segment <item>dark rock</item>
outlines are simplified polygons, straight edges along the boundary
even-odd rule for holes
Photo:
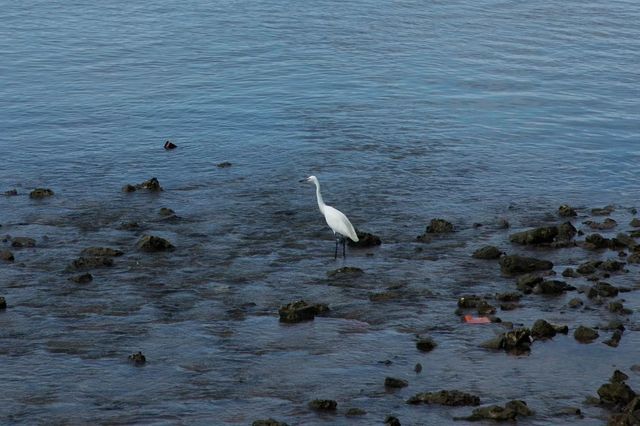
[[[484,342],[481,346],[487,349],[506,350],[504,351],[515,353],[522,353],[530,351],[531,337],[531,331],[527,328],[519,328],[502,334],[491,340]]]
[[[476,406],[480,404],[480,399],[478,396],[456,390],[442,390],[438,392],[429,392],[419,393],[410,398],[406,403],[413,404],[418,404],[422,403],[429,404],[437,404],[447,406],[468,406],[466,405]]]
[[[593,208],[591,211],[592,215],[606,216],[607,215],[611,214],[615,209],[615,207],[611,205],[609,205],[602,208]]]
[[[437,219],[432,219],[426,229],[426,233],[447,233],[454,232],[454,225],[449,222],[443,219],[435,218]]]
[[[332,271],[327,272],[327,276],[331,278],[352,277],[356,277],[365,273],[362,269],[355,267],[343,267]]]
[[[619,292],[617,288],[608,283],[604,282],[598,282],[597,284],[590,288],[587,295],[589,298],[602,297],[613,297],[617,296]]]
[[[422,371],[423,367],[422,367],[421,363],[416,363],[416,365],[414,367],[414,372],[419,373]]]
[[[466,309],[472,309],[477,307],[480,303],[484,301],[485,300],[476,295],[466,295],[459,298],[457,304],[459,308]]]
[[[146,357],[140,352],[138,352],[133,354],[129,355],[128,359],[136,365],[141,365],[145,363],[146,363]]]
[[[505,292],[507,293],[502,293],[496,294],[496,298],[498,301],[505,302],[516,302],[520,300],[522,296],[521,293],[515,292]]]
[[[171,209],[170,208],[162,207],[159,211],[159,215],[165,217],[175,216],[175,212]]]
[[[577,214],[576,210],[568,205],[564,204],[566,205],[561,205],[558,210],[559,215],[562,217],[573,217],[577,216]]]
[[[634,230],[629,232],[629,236],[632,238],[640,238],[640,230]]]
[[[624,331],[625,329],[623,322],[619,319],[614,319],[610,321],[609,322],[609,323],[602,325],[600,328],[607,331],[617,330]]]
[[[590,343],[594,340],[598,338],[599,336],[598,332],[592,328],[584,326],[579,326],[574,332],[574,338],[582,343]]]
[[[144,235],[139,240],[136,245],[139,250],[147,252],[173,251],[175,248],[169,241],[163,238],[150,235]]]
[[[604,384],[597,390],[601,403],[609,405],[615,405],[622,406],[627,404],[636,397],[635,393],[625,382],[616,382],[612,383],[608,383]]]
[[[4,194],[6,196],[17,196],[18,194],[17,190],[16,189],[12,189],[12,190],[5,191]]]
[[[622,302],[618,301],[612,301],[614,302],[610,302],[608,306],[608,310],[613,313],[616,313],[624,315],[629,315],[633,313],[632,309],[625,308]]]
[[[478,304],[477,308],[476,308],[479,315],[490,315],[495,313],[496,312],[496,308],[485,301],[483,301]]]
[[[29,197],[35,199],[39,199],[52,196],[54,195],[54,193],[51,189],[45,188],[36,188],[30,192]]]
[[[621,413],[617,413],[612,415],[609,420],[608,425],[611,426],[631,426],[640,425],[640,397],[636,396],[635,398],[626,405]]]
[[[629,225],[632,227],[640,227],[640,219],[638,218],[633,218],[630,223]]]
[[[92,256],[88,257],[80,257],[76,259],[67,267],[67,271],[81,270],[88,269],[107,267],[112,267],[114,263],[112,257],[96,256]]]
[[[0,250],[0,260],[11,262],[12,262],[16,259],[15,258],[12,252],[8,250]]]
[[[538,339],[546,339],[554,337],[556,334],[556,330],[553,325],[542,319],[536,321],[533,325],[531,329],[531,337]]]
[[[585,238],[585,243],[584,247],[588,249],[596,249],[594,250],[603,249],[610,249],[615,250],[621,248],[625,246],[618,241],[614,239],[608,239],[597,233],[589,235]]]
[[[74,283],[85,284],[90,282],[94,279],[93,278],[92,274],[88,273],[84,273],[84,274],[77,275],[70,278],[68,279],[71,281],[76,282]]]
[[[98,256],[111,257],[115,257],[123,255],[123,252],[119,250],[105,247],[90,247],[82,250],[81,255],[84,256]]]
[[[481,248],[480,248],[473,253],[472,256],[477,259],[484,259],[489,260],[498,259],[503,253],[497,247],[493,246],[486,246]]]
[[[531,272],[539,270],[548,270],[553,268],[553,263],[549,261],[541,260],[534,258],[515,255],[507,255],[500,258],[499,262],[501,267],[501,271],[506,274],[518,274]]]
[[[621,271],[623,268],[625,264],[624,262],[620,262],[616,260],[612,259],[611,259],[604,261],[599,264],[598,268],[604,271],[610,272],[614,272]]]
[[[533,274],[526,274],[519,277],[516,285],[519,290],[526,294],[531,293],[534,287],[538,284],[543,282],[544,278],[540,276]]]
[[[577,233],[577,229],[569,222],[565,222],[558,226],[558,231],[557,240],[563,241],[567,241],[573,239]]]
[[[253,421],[252,426],[288,426],[288,424],[284,422],[281,422],[271,418],[268,419],[260,420]]]
[[[637,252],[633,254],[626,259],[628,264],[636,264],[640,263],[640,253],[637,253]]]
[[[281,307],[279,310],[280,321],[287,323],[295,323],[314,319],[316,315],[320,315],[329,311],[329,307],[324,304],[309,304],[302,300],[293,302]]]
[[[139,223],[133,221],[131,222],[127,222],[121,223],[118,227],[118,229],[122,230],[126,230],[130,231],[135,230],[139,230],[141,227]]]
[[[623,331],[619,330],[614,330],[611,337],[603,342],[605,344],[612,347],[616,347],[618,346],[623,334]]]
[[[581,299],[577,298],[572,298],[568,303],[568,305],[569,307],[574,309],[583,306],[583,303]]]
[[[511,234],[509,238],[511,242],[524,245],[528,245],[547,244],[553,242],[558,234],[558,226],[552,226],[550,227],[541,227]]]
[[[164,144],[164,149],[167,150],[171,150],[177,148],[177,145],[176,145],[169,140],[167,140]]]
[[[423,352],[429,352],[433,350],[437,345],[433,339],[429,338],[420,338],[416,343],[416,345],[417,349]]]
[[[373,293],[368,296],[369,300],[373,302],[383,302],[392,300],[397,299],[402,297],[402,293],[398,291],[394,290],[390,290],[377,293]]]
[[[505,407],[494,405],[474,409],[470,416],[463,418],[455,418],[461,420],[474,421],[487,420],[491,420],[499,422],[504,421],[515,421],[518,416],[530,416],[534,414],[534,412],[528,408],[527,404],[523,401],[518,400],[514,400],[507,403]]]
[[[0,310],[3,310],[7,308],[7,306],[6,299],[4,297],[0,296]]]
[[[510,224],[507,219],[503,218],[499,218],[501,219],[498,219],[497,224],[498,229],[506,229],[510,228]]]
[[[335,411],[337,408],[337,403],[335,400],[319,399],[315,399],[308,403],[309,408],[320,411]]]
[[[610,379],[609,379],[611,383],[623,383],[630,378],[629,377],[629,376],[619,370],[615,370]]]
[[[30,238],[26,237],[15,237],[11,239],[12,243],[12,247],[19,248],[31,248],[36,246],[36,242],[35,239]]]
[[[373,234],[356,230],[356,233],[358,237],[358,242],[355,242],[350,239],[347,240],[347,242],[350,247],[365,248],[381,245],[381,239],[377,236]]]
[[[584,222],[583,223],[587,225],[592,229],[597,230],[608,230],[612,229],[617,226],[617,222],[613,219],[607,218],[601,223],[589,220]]]
[[[517,303],[509,302],[505,303],[501,303],[500,305],[500,309],[504,311],[510,311],[518,308],[519,306]]]
[[[133,192],[137,190],[141,190],[144,189],[152,192],[156,192],[163,191],[163,188],[161,187],[157,178],[154,177],[140,184],[134,185],[127,184],[123,188],[123,192]]]
[[[218,163],[217,166],[219,168],[227,168],[232,166],[232,163],[226,161],[224,162]]]
[[[575,278],[579,277],[579,275],[574,269],[569,267],[570,268],[566,268],[562,273],[563,278],[564,277],[571,278]]]
[[[122,192],[128,192],[126,193],[134,192],[137,190],[135,186],[130,184],[123,185]]]
[[[346,411],[345,415],[349,417],[362,416],[367,414],[368,413],[364,410],[360,408],[351,408]]]
[[[629,234],[623,233],[618,233],[615,238],[615,239],[619,244],[631,249],[633,249],[637,244],[635,240]]]
[[[401,424],[398,418],[393,416],[387,416],[385,419],[384,424],[390,426],[401,426]]]
[[[571,286],[566,283],[562,281],[556,280],[546,280],[537,284],[533,289],[533,293],[538,294],[557,295],[570,290],[575,290],[575,287]]]
[[[391,377],[386,377],[384,382],[384,386],[390,388],[402,388],[408,386],[408,382],[405,380],[400,379]]]
[[[603,261],[588,261],[578,266],[577,270],[577,274],[578,273],[582,275],[589,275],[595,273],[597,269]]]

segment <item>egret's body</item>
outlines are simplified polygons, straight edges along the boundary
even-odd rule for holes
[[[301,181],[306,182],[313,182],[316,187],[316,196],[319,209],[324,216],[327,224],[333,232],[336,239],[335,259],[337,258],[338,244],[342,242],[343,248],[343,257],[346,257],[346,251],[345,247],[346,243],[346,238],[350,238],[353,242],[358,242],[359,239],[353,226],[347,217],[342,212],[331,206],[325,204],[321,194],[319,181],[315,176],[311,176]]]

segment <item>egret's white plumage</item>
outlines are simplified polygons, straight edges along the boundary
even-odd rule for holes
[[[350,238],[353,242],[358,242],[359,240],[355,230],[348,218],[342,212],[331,206],[325,204],[321,194],[319,181],[316,176],[310,176],[302,181],[315,183],[316,191],[317,201],[319,209],[325,218],[326,222],[333,232],[337,239],[336,242],[336,258],[337,256],[337,249],[338,239],[342,239],[343,249],[343,257],[345,252],[344,250],[345,238]]]

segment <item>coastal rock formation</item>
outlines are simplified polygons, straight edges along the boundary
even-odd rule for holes
[[[419,393],[411,397],[407,402],[409,404],[437,404],[447,406],[468,406],[466,405],[476,406],[480,404],[480,399],[478,396],[468,393],[456,390],[443,390],[436,392],[429,392]]]
[[[146,252],[151,252],[172,251],[176,248],[167,240],[163,238],[151,235],[143,235],[137,243],[136,246],[139,250]]]
[[[293,302],[281,307],[279,310],[280,321],[287,323],[295,323],[305,321],[313,320],[315,316],[329,311],[328,305],[324,304],[310,304],[302,300]]]

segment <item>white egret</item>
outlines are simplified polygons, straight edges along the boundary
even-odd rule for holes
[[[319,209],[324,216],[327,223],[333,232],[336,239],[335,253],[334,258],[337,258],[338,250],[338,246],[341,242],[343,249],[343,258],[346,258],[346,251],[345,246],[347,237],[353,241],[358,242],[358,237],[354,228],[347,217],[340,211],[331,206],[325,204],[321,194],[319,181],[316,176],[309,176],[309,177],[300,181],[301,182],[311,182],[315,184],[316,190],[317,201]]]

